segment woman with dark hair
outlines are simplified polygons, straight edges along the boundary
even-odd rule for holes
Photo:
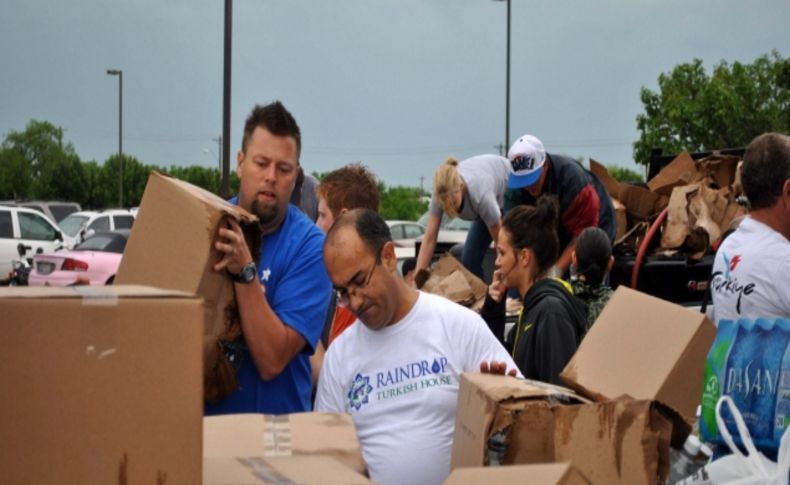
[[[541,196],[535,206],[519,206],[507,213],[503,220],[497,244],[496,269],[481,314],[493,332],[510,351],[518,367],[526,378],[559,384],[559,374],[575,352],[586,326],[586,313],[584,304],[573,296],[566,282],[546,276],[558,257],[559,243],[555,228],[558,214],[558,203],[555,196]],[[504,310],[505,294],[508,288],[516,288],[523,300],[523,308],[513,330],[505,342],[505,314]]]
[[[587,307],[587,325],[585,329],[585,334],[593,324],[613,293],[611,287],[605,282],[606,276],[614,264],[611,242],[606,232],[596,227],[589,227],[581,232],[577,239],[576,244],[572,257],[572,262],[575,275],[571,283],[574,295],[583,301]]]

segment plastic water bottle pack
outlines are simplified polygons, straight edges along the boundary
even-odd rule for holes
[[[757,448],[774,451],[778,449],[782,435],[790,422],[790,340],[790,319],[761,319],[751,320],[741,319],[737,321],[720,320],[716,338],[707,356],[704,376],[700,432],[703,440],[718,444],[724,444],[716,419],[716,406],[721,396],[729,396],[742,415],[745,423]],[[726,407],[722,414],[722,418],[731,434],[736,435],[735,442],[740,444],[733,416]]]

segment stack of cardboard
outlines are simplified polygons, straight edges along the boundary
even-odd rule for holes
[[[203,429],[204,483],[211,483],[216,485],[236,483],[369,483],[365,476],[367,470],[356,435],[356,431],[350,415],[327,413],[299,413],[287,415],[240,414],[208,417],[204,418]]]
[[[663,482],[668,475],[668,448],[671,441],[677,445],[685,439],[700,399],[705,355],[715,336],[714,326],[704,315],[621,286],[616,292],[563,372],[562,378],[573,390],[501,376],[466,374],[462,375],[451,468],[485,465],[488,440],[495,434],[504,432],[508,446],[502,462],[508,465],[568,461],[593,483],[632,484]]]
[[[237,388],[235,373],[221,351],[221,342],[233,341],[242,334],[235,302],[233,284],[226,274],[213,271],[213,267],[221,257],[213,246],[219,227],[228,225],[228,220],[234,220],[241,225],[254,258],[258,258],[261,239],[257,217],[201,188],[182,181],[153,172],[149,178],[136,219],[115,280],[115,284],[137,284],[184,291],[201,296],[206,304],[206,324],[204,334],[204,397],[212,402],[225,396]]]
[[[614,203],[618,227],[616,241],[634,249],[641,240],[647,228],[647,223],[667,207],[668,213],[661,239],[661,249],[673,251],[681,250],[698,259],[730,226],[734,219],[744,213],[735,200],[741,191],[738,174],[739,158],[727,155],[714,155],[695,161],[688,152],[682,152],[643,187],[617,182],[600,163],[590,159],[590,169],[602,182]]]

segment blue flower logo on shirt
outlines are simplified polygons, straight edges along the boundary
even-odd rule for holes
[[[373,389],[369,382],[369,377],[357,374],[348,393],[349,405],[357,411],[361,408],[363,404],[367,404],[369,402],[368,397]]]

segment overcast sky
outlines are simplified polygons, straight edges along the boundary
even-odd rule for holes
[[[237,0],[233,2],[232,161],[240,144],[243,121],[254,104],[282,100],[301,126],[303,139],[302,165],[309,171],[327,171],[353,161],[363,161],[388,185],[418,185],[422,176],[428,189],[433,171],[450,154],[461,159],[481,153],[495,153],[504,140],[506,3],[489,0]],[[61,127],[82,159],[102,162],[118,150],[118,81],[104,72],[110,67],[124,70],[124,151],[149,164],[217,166],[218,147],[215,140],[222,131],[223,0],[3,0],[0,10],[0,135],[23,130],[29,119],[47,120]],[[658,74],[698,57],[709,70],[721,60],[750,62],[773,49],[790,58],[789,0],[646,0],[536,1],[512,0],[511,139],[528,132],[542,139],[547,150],[633,168],[632,145],[638,135],[634,119],[642,110],[639,87],[656,88]]]

